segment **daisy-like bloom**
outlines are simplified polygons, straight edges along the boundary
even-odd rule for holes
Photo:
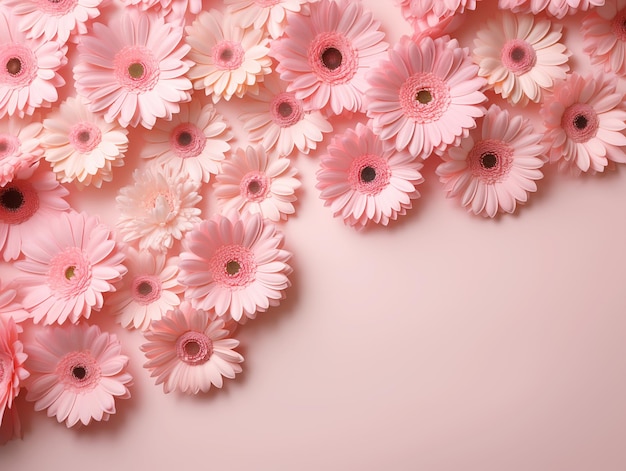
[[[200,209],[195,206],[203,199],[198,193],[200,186],[200,182],[189,178],[186,173],[174,173],[167,169],[155,166],[149,166],[144,169],[136,169],[133,174],[134,184],[121,189],[116,199],[119,213],[117,227],[125,242],[138,241],[140,250],[151,249],[157,251],[166,251],[173,246],[174,240],[180,240],[185,232],[189,231],[196,223],[200,222]]]
[[[87,22],[100,15],[99,7],[103,0],[4,0],[4,4],[9,7],[18,20],[18,26],[21,31],[25,32],[28,37],[37,38],[42,37],[47,41],[55,39],[62,43],[68,42],[70,35],[85,34],[87,30]]]
[[[224,212],[233,209],[255,213],[259,213],[264,217],[274,221],[278,221],[295,212],[293,202],[297,200],[295,192],[300,186],[300,181],[295,178],[297,171],[291,166],[291,162],[288,158],[267,155],[263,147],[259,146],[254,147],[249,146],[245,149],[239,148],[230,158],[222,163],[222,172],[217,175],[214,187],[218,204]]]
[[[215,109],[213,105],[209,104],[202,106],[197,99],[188,104],[182,104],[179,113],[173,116],[171,121],[159,120],[153,129],[143,133],[144,144],[139,152],[142,158],[155,158],[155,163],[170,168],[173,174],[184,172],[191,178],[199,182],[208,182],[211,174],[217,174],[220,168],[220,163],[230,149],[229,141],[232,137],[232,132],[222,116]]]
[[[510,117],[508,110],[502,110],[496,105],[492,105],[488,110],[480,126],[461,142],[461,146],[449,148],[447,153],[442,156],[444,162],[438,166],[437,171],[448,197],[460,197],[463,206],[474,214],[493,217],[500,211],[511,213],[515,210],[518,202],[527,202],[527,193],[536,191],[536,181],[544,176],[540,170],[545,160],[541,134],[535,132],[531,123],[520,115]]]
[[[417,30],[423,30],[436,27],[439,23],[452,17],[456,14],[461,14],[466,10],[475,10],[477,0],[395,0],[395,3],[399,5],[405,19]]]
[[[296,98],[295,93],[286,91],[286,85],[279,81],[275,75],[270,75],[264,82],[264,86],[258,96],[252,97],[255,102],[246,107],[249,111],[239,117],[245,130],[249,133],[248,137],[253,142],[260,142],[269,153],[276,153],[281,156],[289,156],[295,148],[302,153],[308,154],[311,149],[316,149],[317,144],[323,140],[323,133],[332,132],[332,126],[320,111],[305,111],[303,101]]]
[[[164,393],[176,391],[192,394],[209,391],[212,385],[218,388],[223,387],[223,378],[233,378],[242,371],[240,364],[245,359],[233,349],[239,345],[239,341],[231,338],[231,333],[226,328],[224,319],[206,311],[193,309],[189,302],[183,302],[179,309],[170,310],[161,320],[153,321],[148,331],[143,334],[148,342],[139,347],[145,354],[148,360],[144,365],[156,379],[156,384],[163,384]]]
[[[567,62],[570,54],[564,45],[560,43],[562,26],[545,19],[536,18],[531,15],[520,14],[516,15],[509,12],[502,12],[499,16],[488,21],[485,27],[477,32],[474,41],[473,59],[479,66],[479,76],[487,78],[488,86],[512,104],[525,106],[530,101],[539,103],[545,91],[551,89],[555,80],[564,78],[569,68]]]
[[[605,72],[613,72],[621,76],[626,75],[626,0],[608,0],[605,5],[594,9],[583,19],[581,30],[583,38],[583,51],[588,54],[593,65],[603,65]]]
[[[124,277],[121,285],[115,293],[106,300],[112,314],[117,316],[117,321],[124,327],[130,327],[143,330],[147,329],[151,321],[160,319],[166,312],[177,307],[180,303],[179,293],[182,293],[183,289],[176,280],[179,271],[178,269],[178,257],[168,257],[162,252],[157,253],[147,250],[138,251],[131,247],[127,248],[125,264],[128,268],[128,272]]]
[[[27,386],[26,400],[34,402],[35,411],[46,410],[48,417],[55,417],[59,423],[65,422],[68,428],[80,423],[87,425],[92,421],[106,421],[116,412],[115,399],[126,399],[130,397],[129,387],[132,383],[132,377],[126,370],[130,358],[121,353],[121,344],[115,335],[103,332],[96,325],[90,326],[84,323],[77,325],[68,325],[46,329],[39,333],[32,344],[28,344],[26,350],[29,356],[26,365],[31,373]]]
[[[112,180],[112,167],[118,167],[123,165],[124,154],[128,147],[128,131],[115,123],[108,123],[100,116],[89,111],[87,105],[79,98],[70,97],[63,102],[58,110],[50,114],[43,122],[44,131],[41,136],[41,144],[45,151],[45,159],[49,162],[59,181],[64,183],[74,181],[81,186],[91,185],[100,188],[103,181],[107,182]]]
[[[371,222],[384,225],[404,214],[412,205],[412,200],[420,196],[415,186],[423,182],[420,170],[423,162],[411,156],[407,151],[397,151],[391,142],[379,139],[370,128],[359,123],[355,129],[349,129],[342,134],[335,136],[321,160],[321,166],[317,173],[318,182],[316,186],[321,192],[320,196],[326,206],[330,206],[335,217],[341,217],[347,224],[361,229]]]
[[[510,10],[515,13],[528,13],[537,14],[544,11],[553,16],[559,19],[563,18],[567,15],[572,15],[579,11],[586,11],[594,7],[604,5],[605,0],[499,0],[499,8]]]
[[[64,85],[65,81],[58,71],[67,61],[66,55],[67,47],[56,41],[47,41],[41,37],[37,39],[27,39],[25,33],[19,31],[17,27],[17,18],[12,14],[0,8],[0,119],[7,115],[32,115],[35,110],[42,107],[48,107],[58,99],[58,88]]]
[[[186,28],[187,35],[186,40],[191,47],[189,58],[195,62],[188,75],[193,82],[194,89],[203,90],[216,103],[222,99],[229,100],[234,96],[241,97],[246,93],[257,94],[259,89],[258,82],[263,81],[265,75],[271,72],[271,62],[268,45],[269,39],[263,30],[250,28],[241,28],[234,17],[229,14],[225,15],[214,9],[208,12],[202,10],[191,25]]]
[[[108,123],[117,120],[123,127],[140,125],[151,129],[157,118],[171,119],[172,115],[179,111],[179,103],[190,100],[191,83],[186,75],[192,62],[184,59],[190,47],[182,43],[183,27],[166,22],[160,15],[129,10],[106,25],[99,23],[93,24],[93,33],[82,37],[78,47],[79,53],[77,62],[73,70],[75,85],[78,93],[89,101],[89,109],[93,112],[104,112],[104,118]]]
[[[556,85],[553,94],[547,95],[540,111],[543,118],[546,131],[544,138],[552,162],[559,162],[560,169],[569,169],[575,174],[582,172],[602,172],[610,161],[622,163],[626,163],[626,155],[624,151],[626,144],[626,104],[623,93],[617,90],[617,78],[611,75],[601,74],[582,76],[574,72],[564,81]]]
[[[23,366],[27,356],[24,352],[23,344],[17,335],[23,331],[15,322],[13,318],[3,319],[0,315],[0,423],[4,421],[5,411],[12,409],[14,398],[18,395],[24,380],[29,377],[29,373]]]
[[[26,167],[18,171],[12,181],[0,188],[0,250],[5,261],[17,259],[25,246],[30,244],[32,237],[48,226],[49,221],[57,219],[62,212],[67,211],[70,207],[65,198],[69,193],[56,179],[54,173],[35,163],[32,167]]]
[[[460,137],[467,135],[468,130],[475,127],[475,119],[484,116],[484,108],[479,105],[487,99],[481,90],[486,80],[477,76],[478,67],[472,63],[466,48],[459,47],[458,41],[447,37],[433,39],[426,37],[419,44],[404,36],[389,53],[389,59],[384,61],[368,75],[368,96],[367,114],[373,121],[373,130],[384,140],[392,139],[398,151],[408,149],[412,156],[426,158],[435,150],[442,152],[449,145],[457,142]]]
[[[186,288],[185,296],[196,309],[213,310],[220,316],[228,315],[238,322],[244,317],[254,318],[258,312],[264,312],[271,306],[276,306],[285,296],[284,291],[291,285],[288,276],[292,270],[288,263],[291,253],[281,248],[283,236],[272,223],[265,222],[260,214],[247,213],[240,216],[235,211],[224,215],[216,215],[209,220],[205,220],[188,233],[183,241],[184,250],[180,256],[178,281]]]
[[[11,117],[0,120],[0,187],[4,186],[13,179],[18,171],[25,167],[29,167],[39,160],[43,154],[43,150],[40,145],[40,133],[42,129],[42,123],[38,120],[30,121],[19,119],[15,117]]]
[[[273,39],[280,37],[283,33],[287,23],[287,12],[303,13],[307,12],[308,0],[225,0],[224,3],[227,7],[227,11],[233,14],[237,18],[238,22],[242,27],[247,28],[252,26],[256,29],[266,29]]]
[[[293,92],[298,99],[304,100],[308,110],[323,110],[338,114],[345,110],[354,112],[363,111],[363,95],[368,87],[365,77],[368,70],[377,65],[384,56],[389,44],[383,41],[384,33],[378,30],[380,23],[374,20],[371,12],[363,8],[362,3],[345,0],[321,0],[310,5],[310,18],[300,14],[288,14],[288,24],[282,37],[272,42],[271,53],[278,62],[276,69],[280,74],[280,78],[289,84],[287,90]]]
[[[89,318],[92,311],[99,311],[103,305],[103,293],[115,291],[114,283],[118,282],[127,271],[123,263],[124,255],[115,242],[112,231],[94,216],[89,216],[84,213],[61,213],[54,219],[50,218],[38,227],[37,232],[22,249],[26,259],[15,262],[14,266],[24,273],[17,279],[21,283],[22,305],[29,313],[35,323],[51,324],[55,322],[62,324],[67,321],[75,324],[82,318]]]

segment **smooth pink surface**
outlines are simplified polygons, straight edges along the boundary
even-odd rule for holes
[[[302,181],[295,213],[284,226],[286,248],[294,253],[292,283],[284,303],[245,325],[237,334],[244,359],[243,372],[220,389],[195,397],[163,393],[142,367],[141,335],[121,329],[103,314],[101,325],[119,334],[135,380],[131,399],[118,402],[118,413],[107,422],[69,430],[19,398],[26,437],[0,448],[0,470],[166,470],[191,469],[309,471],[331,470],[510,471],[623,471],[626,467],[626,295],[626,168],[602,175],[571,178],[549,166],[537,192],[515,215],[488,220],[470,215],[454,200],[448,200],[434,172],[438,159],[430,158],[423,171],[426,181],[418,188],[422,196],[405,217],[387,227],[357,232],[331,216],[315,188],[318,157],[299,156],[295,162]],[[130,181],[130,171],[140,160],[134,155],[104,190],[72,191],[71,204],[115,220],[113,200],[116,190]],[[380,20],[391,44],[409,30],[398,9],[386,2],[364,1]],[[477,13],[466,13],[466,32],[482,21],[495,1],[483,0]],[[568,44],[577,45],[578,23],[566,18]],[[233,104],[218,105],[238,133]],[[585,70],[586,59],[576,51],[572,66]],[[216,207],[210,198],[202,208],[210,215]]]

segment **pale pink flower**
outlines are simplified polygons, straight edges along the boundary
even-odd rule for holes
[[[25,33],[20,32],[17,27],[17,18],[0,7],[0,117],[17,115],[21,117],[25,115],[32,115],[35,110],[42,107],[48,107],[58,99],[58,88],[64,85],[65,81],[58,71],[67,62],[66,53],[68,48],[55,40],[47,41],[41,37],[37,39],[26,38]]]
[[[186,287],[185,296],[196,309],[213,310],[220,316],[228,315],[238,322],[244,317],[254,318],[258,312],[264,312],[271,306],[276,306],[285,296],[284,291],[291,285],[288,276],[292,270],[287,263],[292,254],[282,248],[283,236],[273,224],[264,221],[260,214],[245,214],[240,216],[235,211],[225,215],[216,215],[209,220],[205,220],[188,233],[183,241],[184,250],[180,256],[180,269],[179,282]]]
[[[499,9],[508,9],[515,13],[531,13],[535,15],[541,12],[545,12],[554,17],[561,19],[568,15],[572,15],[579,11],[585,11],[598,6],[604,5],[605,0],[499,0],[498,5]]]
[[[93,33],[82,37],[78,47],[78,59],[73,71],[76,90],[89,101],[89,109],[93,112],[103,112],[106,121],[111,122],[117,119],[122,127],[141,125],[146,128],[152,128],[157,118],[171,119],[172,115],[179,111],[179,103],[190,100],[191,83],[186,75],[192,62],[184,59],[190,47],[182,43],[183,27],[165,22],[161,16],[151,13],[145,13],[129,10],[106,25],[99,23],[93,24]]]
[[[180,303],[179,294],[183,292],[183,287],[177,283],[178,269],[178,257],[167,257],[165,253],[156,253],[149,250],[138,251],[131,247],[127,247],[125,264],[129,271],[124,277],[121,284],[117,286],[117,291],[106,300],[111,314],[116,315],[117,321],[124,327],[129,327],[143,330],[147,329],[151,321],[160,319],[166,312],[177,307]]]
[[[214,9],[208,12],[202,10],[191,25],[186,27],[187,36],[186,41],[192,47],[188,57],[196,62],[188,74],[196,90],[202,90],[216,103],[222,99],[229,100],[234,96],[241,97],[248,92],[254,94],[258,93],[258,85],[271,70],[271,60],[268,55],[269,51],[268,43],[269,39],[263,30],[240,27],[233,16]]]
[[[99,7],[103,0],[4,0],[4,4],[9,7],[18,20],[18,27],[30,38],[37,38],[42,37],[47,41],[55,39],[62,43],[67,42],[71,35],[85,34],[87,30],[87,22],[100,15]]]
[[[299,180],[295,178],[297,172],[291,165],[289,158],[267,155],[263,147],[258,146],[254,147],[248,146],[245,150],[240,148],[228,159],[223,162],[221,172],[217,175],[214,190],[218,205],[224,213],[232,209],[239,211],[248,211],[252,213],[259,213],[264,217],[274,221],[278,221],[295,212],[293,204],[297,199],[295,192],[301,185]]]
[[[218,113],[212,104],[201,105],[200,100],[194,99],[190,104],[182,104],[179,113],[173,116],[171,121],[159,120],[152,130],[144,132],[143,139],[144,143],[139,151],[139,155],[144,158],[155,158],[155,163],[169,168],[174,173],[187,173],[189,177],[199,182],[208,182],[211,175],[219,172],[221,162],[230,148],[228,141],[232,139],[232,132],[222,115]]]
[[[35,341],[28,344],[26,350],[29,356],[26,365],[32,374],[27,384],[26,400],[33,402],[35,411],[46,410],[48,417],[55,417],[59,423],[64,422],[68,428],[80,423],[87,425],[93,421],[106,421],[116,412],[115,399],[129,399],[130,393],[128,388],[132,383],[132,377],[126,370],[130,358],[121,353],[121,345],[116,335],[100,331],[99,326],[82,323],[78,325],[67,325],[45,329],[36,335]]]
[[[15,267],[22,271],[24,275],[17,277],[21,285],[22,303],[35,323],[51,324],[56,322],[60,324],[67,322],[76,323],[83,318],[89,318],[92,311],[99,311],[103,305],[103,293],[115,291],[114,283],[118,282],[127,271],[123,264],[124,254],[119,249],[113,237],[112,231],[95,216],[89,216],[84,213],[61,213],[54,219],[50,218],[44,223],[22,248],[25,258],[14,263]]]
[[[239,116],[251,142],[260,142],[269,153],[276,153],[281,156],[286,156],[291,154],[295,148],[302,153],[308,154],[310,150],[316,149],[318,143],[323,140],[323,133],[332,132],[332,125],[320,111],[305,111],[303,101],[296,98],[295,93],[286,91],[286,85],[274,75],[269,75],[264,82],[264,86],[258,95],[251,97],[254,101],[246,106],[247,112]]]
[[[15,322],[13,318],[4,318],[0,315],[0,424],[5,417],[5,412],[13,408],[13,401],[18,395],[25,379],[29,377],[29,373],[24,367],[27,356],[24,352],[23,344],[18,335],[23,331]]]
[[[549,150],[549,157],[552,162],[559,162],[560,169],[569,169],[575,174],[582,172],[602,172],[610,161],[622,163],[626,163],[626,154],[623,149],[626,144],[626,104],[623,93],[617,90],[618,81],[614,75],[599,74],[583,76],[574,73],[555,86],[553,94],[546,96],[540,111],[546,129],[544,141]]]
[[[621,76],[626,76],[626,0],[608,0],[605,5],[594,9],[583,19],[581,29],[583,40],[583,51],[589,55],[592,65],[602,65],[605,72],[613,72]]]
[[[266,29],[269,33],[272,39],[276,39],[282,35],[287,24],[287,12],[303,13],[307,12],[309,0],[224,0],[228,12],[232,14],[237,20],[238,24],[245,28],[252,27],[255,29]]]
[[[71,207],[64,198],[70,193],[57,182],[54,173],[35,163],[32,167],[25,167],[17,172],[13,180],[0,188],[0,250],[5,261],[17,259],[26,245],[30,245],[34,236],[41,232],[42,228],[47,228],[49,221],[58,218],[61,213],[66,211]]]
[[[168,21],[174,19],[178,20],[182,19],[187,11],[193,14],[198,14],[202,8],[202,0],[119,0],[124,6],[136,6],[145,11],[150,9],[157,12],[162,16],[166,16]]]
[[[368,75],[367,114],[373,121],[373,130],[384,140],[393,140],[398,151],[406,149],[415,157],[427,158],[433,151],[444,151],[447,146],[456,143],[460,137],[466,136],[469,130],[475,127],[475,119],[484,116],[484,108],[479,105],[487,99],[481,90],[485,83],[484,79],[477,76],[478,67],[471,62],[466,48],[460,48],[457,40],[444,37],[433,39],[427,36],[418,44],[404,36],[389,52],[389,57]]]
[[[29,167],[39,160],[43,155],[43,150],[40,145],[40,133],[42,129],[42,123],[38,120],[31,121],[14,117],[7,117],[0,120],[0,187],[4,186],[14,178],[17,172],[23,168]]]
[[[173,246],[174,240],[180,240],[184,234],[200,221],[200,209],[195,206],[203,199],[199,194],[200,182],[189,178],[186,173],[174,173],[170,170],[154,166],[149,166],[143,169],[136,169],[133,173],[134,184],[121,188],[116,200],[119,214],[116,226],[124,242],[138,241],[140,250],[149,249],[157,251],[166,251]]]
[[[4,319],[6,321],[12,317],[16,322],[20,322],[28,318],[28,313],[23,308],[21,304],[18,300],[17,290],[15,288],[15,283],[3,284],[0,279],[0,320]]]
[[[570,54],[564,45],[560,43],[562,26],[543,19],[523,14],[515,15],[509,12],[501,12],[498,16],[487,21],[486,27],[478,31],[474,40],[473,59],[479,66],[479,76],[486,78],[490,88],[514,105],[526,105],[529,101],[540,102],[546,90],[552,89],[555,80],[563,79],[569,69],[567,62]]]
[[[288,83],[287,91],[294,92],[297,99],[303,100],[308,110],[324,110],[339,115],[345,110],[355,112],[364,110],[363,95],[368,87],[365,77],[366,72],[379,63],[388,47],[387,43],[383,41],[384,33],[379,30],[380,23],[374,19],[371,12],[363,8],[361,2],[342,0],[321,0],[310,5],[310,17],[299,14],[288,14],[288,24],[282,37],[271,43],[271,54],[278,62],[276,69],[282,80]]]
[[[420,196],[415,186],[423,182],[420,170],[422,166],[421,160],[412,157],[408,151],[397,151],[391,142],[379,139],[370,128],[359,123],[356,127],[334,137],[321,159],[321,166],[317,173],[317,187],[326,206],[330,206],[335,217],[341,217],[345,223],[360,229],[371,223],[386,225],[412,207],[412,201]]]
[[[459,197],[463,206],[473,213],[493,218],[499,211],[510,213],[515,211],[517,203],[526,202],[529,192],[535,192],[537,188],[535,181],[543,177],[541,170],[545,160],[541,134],[535,132],[529,120],[520,115],[511,117],[508,110],[502,110],[496,105],[492,105],[488,110],[479,127],[463,140],[459,147],[450,147],[442,157],[444,161],[438,166],[436,171],[444,185],[448,197]]]
[[[61,183],[76,182],[80,187],[91,185],[100,188],[103,182],[112,181],[112,167],[122,166],[124,155],[128,148],[128,131],[115,122],[109,124],[99,115],[92,113],[82,99],[69,97],[60,105],[59,109],[49,115],[43,122],[44,129],[41,137],[41,144],[45,151],[45,160],[51,164],[52,169]]]
[[[407,21],[411,24],[416,31],[435,30],[441,22],[446,22],[453,17],[459,16],[466,10],[475,10],[477,0],[394,0],[401,8],[402,14]]]
[[[141,348],[148,360],[144,365],[156,379],[156,384],[163,384],[164,393],[176,391],[191,394],[210,391],[211,385],[220,389],[223,385],[223,378],[233,378],[242,371],[240,364],[244,361],[243,357],[233,349],[239,345],[239,341],[231,338],[231,333],[226,328],[224,319],[206,311],[193,309],[188,302],[183,302],[179,309],[170,310],[161,320],[153,321],[144,335],[147,341]]]

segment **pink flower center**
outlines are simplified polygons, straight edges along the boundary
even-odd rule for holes
[[[127,46],[121,50],[115,55],[113,63],[115,76],[120,84],[128,91],[136,93],[142,93],[153,89],[157,82],[160,74],[159,64],[151,50],[142,46]]]
[[[87,256],[82,250],[77,247],[68,247],[53,257],[49,263],[48,280],[48,285],[57,297],[61,297],[65,299],[74,298],[87,290],[91,283],[92,275],[92,267]]]
[[[514,74],[517,75],[521,75],[526,73],[534,67],[536,63],[536,55],[535,51],[530,44],[523,40],[517,39],[511,39],[503,47],[501,53],[501,58],[502,64]]]
[[[191,158],[196,157],[202,153],[206,145],[206,137],[200,128],[191,123],[181,123],[173,130],[170,136],[170,146],[174,153],[180,158]]]
[[[148,305],[159,299],[161,295],[161,283],[158,277],[153,275],[143,275],[135,277],[132,284],[132,291],[133,301],[141,305]]]
[[[19,150],[21,143],[17,137],[4,134],[6,135],[0,135],[0,161],[12,156],[16,155]]]
[[[439,77],[431,73],[417,73],[408,78],[400,87],[399,96],[400,104],[405,115],[420,124],[430,123],[438,120],[448,108],[451,101],[449,85]]]
[[[611,27],[613,32],[618,39],[622,41],[626,41],[626,9],[623,9],[617,13],[613,19],[611,23]]]
[[[492,139],[487,139],[476,143],[468,155],[468,161],[470,170],[474,176],[487,184],[492,184],[502,181],[508,174],[512,165],[513,159],[513,151],[511,147],[503,141]]]
[[[0,221],[7,224],[18,225],[28,220],[38,211],[40,202],[38,193],[34,188],[31,183],[25,180],[15,180],[0,188]]]
[[[270,179],[262,172],[253,171],[245,175],[240,184],[240,192],[243,198],[244,198],[248,201],[252,201],[256,202],[264,200],[266,198],[270,188]]]
[[[388,186],[391,173],[386,160],[378,156],[366,154],[358,157],[353,160],[349,169],[348,178],[352,188],[359,193],[370,196],[376,195]]]
[[[320,80],[332,84],[338,84],[347,82],[352,79],[358,68],[358,56],[351,43],[345,35],[335,32],[325,32],[317,35],[310,44],[308,51],[308,62],[313,72],[317,75]]]
[[[240,43],[231,41],[224,40],[216,44],[212,49],[212,53],[213,61],[216,67],[223,70],[233,70],[239,68],[243,62],[245,53]]]
[[[68,13],[73,10],[78,2],[78,0],[38,0],[37,2],[40,10],[45,13],[52,16],[62,16]]]
[[[230,288],[243,287],[248,285],[255,279],[256,269],[256,264],[253,253],[248,249],[239,245],[227,245],[218,248],[209,262],[209,268],[216,283]]]
[[[20,88],[29,84],[35,79],[38,69],[37,60],[32,50],[20,44],[8,44],[0,48],[0,64],[4,64],[0,71],[0,84],[8,86],[12,88]]]
[[[296,99],[293,93],[283,92],[273,98],[270,104],[270,114],[274,123],[280,127],[283,128],[292,126],[300,121],[303,116],[303,106],[301,101]]]
[[[577,143],[581,143],[586,142],[590,139],[595,136],[599,126],[599,120],[596,112],[589,104],[577,103],[568,107],[563,114],[561,121],[561,125],[564,130],[570,139]]]
[[[213,353],[213,344],[210,338],[203,333],[194,331],[189,331],[182,334],[176,341],[176,353],[179,359],[188,364],[193,365],[203,364],[209,360]]]
[[[76,124],[70,129],[69,138],[70,143],[76,150],[82,154],[85,154],[90,152],[100,144],[102,139],[102,133],[98,126],[89,122],[81,122]]]
[[[60,360],[55,369],[55,374],[59,377],[59,382],[65,385],[71,392],[78,393],[85,393],[91,391],[98,385],[102,374],[100,367],[89,351],[75,351],[67,354]]]

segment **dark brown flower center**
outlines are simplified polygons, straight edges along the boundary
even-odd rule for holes
[[[494,168],[497,164],[498,160],[496,155],[488,152],[489,153],[484,153],[481,157],[481,163],[482,167],[486,169],[490,169]]]
[[[526,55],[526,54],[525,50],[521,47],[517,46],[511,50],[510,54],[510,58],[515,62],[519,62],[525,59]]]
[[[228,48],[224,48],[221,52],[219,57],[221,58],[219,59],[225,62],[228,62],[232,60],[234,53],[232,49]]]
[[[329,47],[323,52],[321,57],[323,65],[330,70],[334,70],[341,66],[343,58],[341,52],[337,49],[333,47]]]
[[[9,74],[14,76],[19,74],[21,72],[22,68],[22,63],[20,59],[16,57],[13,57],[8,60],[6,64],[6,69]]]
[[[137,287],[137,291],[140,295],[145,296],[151,294],[153,290],[153,286],[148,282],[146,281],[142,281]]]
[[[365,166],[367,167],[362,168],[360,172],[360,180],[366,183],[373,181],[376,177],[376,171],[373,167],[369,166]]]
[[[177,142],[182,146],[188,146],[192,141],[192,136],[189,132],[185,131],[182,131],[177,137]]]
[[[24,203],[24,197],[23,193],[16,188],[6,188],[0,194],[0,205],[4,208],[10,211],[16,211],[20,209]]]
[[[91,133],[89,131],[85,130],[82,131],[78,133],[77,140],[80,142],[85,143],[89,141],[91,137]]]
[[[431,93],[430,91],[426,89],[422,89],[417,92],[415,98],[419,103],[423,104],[427,104],[431,102],[433,98]]]
[[[290,117],[293,112],[293,108],[291,104],[287,102],[281,102],[278,107],[278,114],[284,118]]]
[[[576,115],[573,121],[574,126],[578,129],[581,130],[585,129],[588,126],[589,122],[587,117],[579,114],[580,115]]]
[[[136,79],[140,79],[144,76],[145,72],[145,68],[144,65],[138,62],[133,62],[135,63],[131,63],[128,67],[128,72],[131,78]]]
[[[64,274],[66,279],[69,280],[70,280],[74,277],[76,268],[76,266],[70,266],[68,267],[67,267]]]
[[[75,379],[80,380],[84,380],[87,375],[87,371],[85,367],[80,365],[79,365],[72,367],[72,375]]]
[[[241,266],[239,262],[235,260],[232,260],[227,262],[226,267],[226,272],[230,275],[234,275],[238,274],[241,268]]]

